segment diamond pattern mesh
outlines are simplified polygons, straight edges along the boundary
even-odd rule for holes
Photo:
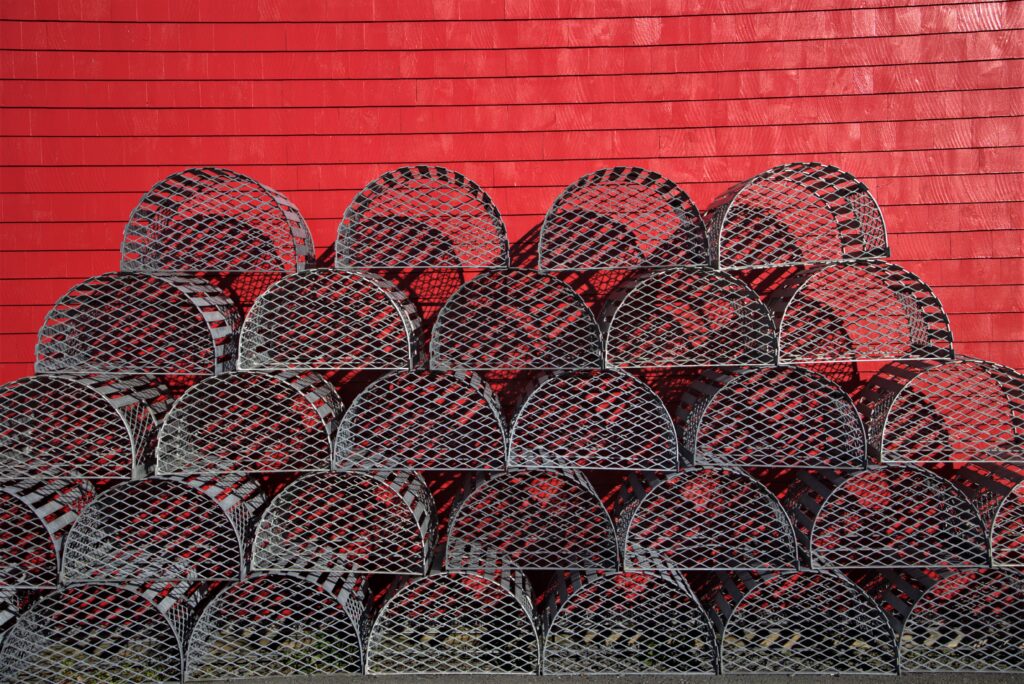
[[[678,449],[675,430],[665,406],[657,395],[641,381],[627,373],[619,371],[596,371],[549,378],[530,393],[518,411],[510,433],[509,468],[550,468],[675,470],[678,464]]]
[[[729,274],[705,270],[673,270],[652,273],[637,280],[629,281],[612,295],[605,306],[602,322],[606,332],[605,362],[607,366],[624,368],[732,365],[762,365],[775,363],[775,333],[770,316],[764,305],[747,285]]]
[[[182,275],[150,275],[126,273],[109,273],[89,279],[74,287],[61,297],[47,315],[38,335],[35,369],[37,373],[181,374],[198,375],[226,372],[233,369],[239,314],[229,299],[218,289],[201,279]]]
[[[856,259],[889,257],[884,220],[879,207],[865,185],[849,174],[835,167],[814,163],[791,163],[771,169],[732,187],[712,202],[704,217],[708,223],[713,262],[717,268],[734,269],[798,265]]]
[[[314,245],[307,226],[297,208],[281,194],[237,172],[218,168],[194,168],[175,173],[158,183],[143,196],[129,218],[122,244],[121,268],[125,271],[141,272],[192,271],[298,271],[312,264],[314,256]]]
[[[391,283],[373,274],[314,269],[293,274],[277,282],[256,300],[242,327],[239,345],[239,368],[246,370],[410,369],[419,363],[421,352],[421,322],[418,314],[406,296]]]
[[[539,267],[548,270],[566,270],[698,266],[707,264],[707,243],[703,221],[697,209],[686,193],[670,180],[654,172],[635,167],[617,167],[599,170],[584,176],[564,190],[549,209],[541,229],[539,247]]]
[[[336,444],[334,463],[337,470],[373,470],[377,469],[484,470],[503,469],[504,463],[505,428],[498,399],[490,388],[478,375],[467,372],[399,372],[388,375],[371,384],[357,396],[343,419]]]
[[[384,573],[420,575],[426,572],[428,559],[435,539],[436,515],[432,498],[423,479],[417,473],[392,471],[377,473],[318,473],[301,476],[275,497],[259,522],[254,545],[252,566],[254,570],[271,571]]]
[[[437,370],[542,369],[600,368],[600,333],[592,314],[582,300],[564,283],[551,276],[529,271],[508,270],[484,273],[467,282],[447,302],[439,314],[431,336],[430,353],[431,367]]]
[[[656,674],[715,673],[716,638],[706,615],[683,578],[670,574],[617,573],[609,574],[587,573],[558,573],[548,591],[544,603],[545,636],[543,646],[542,671],[545,675],[576,674]]]
[[[313,372],[300,373],[290,372],[273,373],[240,372],[207,378],[189,388],[177,401],[162,425],[157,453],[157,469],[160,474],[294,471],[327,470],[330,462],[331,440],[342,406],[333,388],[323,377]]]
[[[506,267],[508,263],[508,247],[505,227],[497,208],[484,190],[461,174],[441,167],[418,166],[399,168],[386,173],[366,186],[349,205],[339,226],[336,247],[336,268],[366,268],[449,267],[477,268]]]
[[[1005,567],[1024,567],[1024,480],[1022,480],[1004,497],[995,513],[991,529],[991,551],[993,565]]]

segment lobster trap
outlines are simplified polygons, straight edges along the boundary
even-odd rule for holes
[[[992,565],[999,567],[1024,567],[1024,466],[991,463],[983,465],[967,463],[944,466],[941,473],[960,487],[978,510],[988,532],[988,543]]]
[[[55,587],[59,579],[60,559],[65,536],[95,494],[93,486],[88,480],[42,480],[38,481],[12,481],[0,483],[0,589],[38,589]]]
[[[940,302],[929,287],[915,275],[894,264],[883,262],[868,262],[855,264],[833,264],[796,271],[777,287],[767,299],[767,305],[778,321],[778,358],[780,363],[819,363],[841,361],[877,361],[931,359],[949,359],[953,357],[952,338],[947,317]]]
[[[316,372],[280,372],[276,373],[239,372],[206,378],[189,388],[175,403],[162,425],[157,450],[157,472],[161,474],[205,474],[327,470],[330,464],[331,442],[343,405],[331,385]]]
[[[775,363],[775,332],[768,310],[751,288],[730,274],[708,270],[676,270],[650,273],[638,279],[628,280],[610,296],[605,306],[601,323],[606,335],[605,362],[607,367],[630,368],[749,365],[771,365]]]
[[[150,275],[135,273],[107,273],[87,280],[75,286],[59,299],[47,315],[38,335],[35,369],[37,373],[83,373],[193,375],[215,374],[233,370],[235,362],[236,337],[240,316],[232,301],[207,281],[187,275]]]
[[[866,464],[865,432],[860,417],[849,395],[841,388],[820,374],[798,367],[770,367],[723,370],[706,370],[686,388],[675,413],[684,457],[696,466],[714,466],[863,468]]]
[[[280,193],[240,173],[223,168],[192,168],[172,174],[158,183],[144,195],[129,217],[121,247],[121,269],[132,272],[295,272],[311,266],[314,259],[314,244],[307,226],[296,206]]]
[[[540,230],[538,255],[540,268],[546,270],[662,268],[708,265],[707,241],[703,219],[688,195],[672,181],[652,171],[633,166],[602,169],[586,175],[562,191],[549,209]]]
[[[420,470],[499,470],[504,467],[505,429],[499,401],[489,386],[475,373],[460,371],[442,372],[420,371],[406,372],[400,371],[385,376],[372,383],[357,396],[342,420],[334,454],[334,465],[337,470],[413,469]]]
[[[120,483],[102,492],[82,513],[66,539],[61,576],[63,582],[113,583],[158,581],[162,582],[234,580],[242,577],[255,519],[265,502],[265,495],[256,481],[240,476],[227,475],[215,478],[173,476]]]
[[[29,376],[0,386],[0,477],[15,479],[74,478],[119,479],[144,476],[152,471],[158,424],[168,408],[168,388],[150,377],[93,376]]]
[[[601,364],[601,335],[590,309],[568,285],[551,276],[524,270],[504,270],[483,273],[469,281],[454,293],[438,314],[430,341],[430,365],[434,370],[526,370],[599,368]]]
[[[499,268],[508,266],[508,243],[505,226],[498,210],[489,196],[480,186],[460,173],[436,166],[415,166],[391,170],[370,183],[352,200],[338,227],[335,268]]]
[[[649,574],[632,572],[619,573],[557,573],[545,595],[541,617],[544,628],[541,672],[546,675],[591,674],[712,674],[716,671],[717,639],[707,615],[683,577],[670,573]]]
[[[266,572],[379,573],[421,575],[426,572],[435,540],[437,524],[433,500],[423,478],[414,472],[391,471],[368,473],[315,473],[299,477],[274,498],[259,522],[253,547],[252,570]]]
[[[578,471],[555,470],[484,474],[467,480],[454,506],[449,526],[445,567],[449,570],[557,570],[616,569],[618,562],[614,530],[607,511],[587,478]]]
[[[274,284],[256,300],[242,327],[239,344],[239,368],[243,370],[410,369],[419,364],[422,349],[420,316],[408,299],[393,283],[369,273],[314,269],[290,275]]]
[[[184,680],[198,681],[292,677],[362,673],[364,644],[369,625],[366,616],[366,599],[359,581],[354,576],[316,575],[254,575],[242,581],[228,585],[217,593],[198,619],[190,635],[184,674]]]
[[[530,587],[524,575],[515,571],[498,574],[442,573],[398,581],[389,592],[372,626],[368,642],[366,672],[371,675],[392,674],[436,675],[442,674],[534,674],[538,671],[539,640]]]

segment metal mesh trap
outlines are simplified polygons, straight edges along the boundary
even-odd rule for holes
[[[275,497],[259,522],[253,547],[253,571],[270,571],[381,573],[421,575],[426,572],[435,537],[437,523],[433,500],[423,478],[414,472],[393,471],[374,473],[317,473],[301,476]]]
[[[683,578],[670,573],[648,574],[632,572],[620,573],[557,573],[544,598],[541,621],[545,624],[541,672],[546,675],[593,674],[714,674],[717,661],[716,636],[705,612]]]
[[[733,365],[769,365],[775,362],[775,332],[769,313],[765,306],[745,283],[728,274],[706,270],[671,270],[651,273],[637,280],[630,280],[611,295],[605,306],[601,321],[606,335],[605,360],[606,366],[623,368]]]
[[[102,492],[82,513],[66,539],[61,581],[114,583],[152,581],[206,581],[240,579],[244,570],[244,562],[256,516],[265,502],[265,495],[256,481],[240,476],[227,475],[214,478],[171,476],[140,481],[122,482]]]
[[[333,387],[316,372],[282,372],[276,373],[238,372],[205,379],[189,388],[175,403],[161,427],[157,455],[157,471],[161,474],[213,474],[233,472],[262,472],[327,470],[330,464],[331,440],[343,407]]]
[[[414,307],[397,287],[388,281],[369,273],[314,269],[290,275],[276,283],[257,299],[242,326],[239,344],[239,369],[247,370],[412,369],[421,359],[421,320]]]
[[[358,580],[352,576],[320,575],[255,575],[221,589],[201,614],[190,635],[184,675],[185,680],[196,681],[289,677],[362,673],[363,645],[367,628],[365,596]]]
[[[0,589],[0,648],[4,638],[17,621],[19,615],[29,608],[32,604],[43,592],[34,590]]]
[[[637,167],[616,167],[599,170],[584,176],[563,190],[548,211],[541,228],[539,240],[539,266],[546,270],[566,270],[698,266],[707,265],[707,244],[704,223],[698,210],[686,193],[673,182],[657,173]]]
[[[988,541],[992,565],[1003,567],[1024,567],[1024,466],[991,463],[983,465],[967,463],[943,466],[941,471],[944,476],[954,482],[967,496],[977,509],[988,531]]]
[[[340,268],[479,268],[504,267],[508,266],[508,244],[505,227],[498,210],[486,192],[477,184],[460,173],[436,166],[415,166],[391,170],[367,185],[354,199],[346,210],[338,229],[335,267]]]
[[[539,661],[539,641],[529,584],[522,573],[506,572],[501,574],[442,573],[397,582],[386,598],[373,624],[368,643],[366,674],[536,674]]]
[[[48,480],[44,481],[12,481],[0,483],[0,588],[51,588],[57,585],[59,578],[60,557],[65,535],[95,494],[93,486],[88,480]]]
[[[158,183],[143,196],[128,220],[121,249],[121,267],[123,271],[144,272],[251,271],[298,271],[310,266],[314,258],[314,245],[307,226],[296,206],[280,193],[242,174],[223,168],[193,168],[175,173]]]
[[[35,369],[36,373],[81,373],[201,375],[225,372],[234,369],[239,314],[233,304],[221,291],[202,279],[181,275],[148,275],[132,273],[107,273],[87,280],[75,286],[59,299],[47,315],[38,335]]]
[[[152,471],[157,427],[167,408],[168,389],[153,378],[94,376],[29,376],[0,386],[0,478],[121,478],[142,477]]]
[[[860,417],[849,394],[820,374],[796,366],[704,371],[684,392],[675,413],[684,457],[696,465],[718,465],[731,466],[861,468],[866,465],[865,434]]]
[[[703,216],[708,223],[712,262],[716,268],[739,269],[799,265],[847,260],[889,257],[885,225],[879,206],[865,185],[848,173],[833,166],[802,162],[778,166],[735,185],[714,200]]]
[[[993,565],[1004,567],[1015,567],[1024,568],[1024,479],[1020,480],[1004,497],[995,512],[990,530],[990,543]]]
[[[593,315],[579,296],[563,282],[551,276],[524,270],[503,270],[483,273],[464,284],[448,301],[439,313],[431,336],[430,365],[435,370],[568,369],[597,368],[601,366],[601,336]]]
[[[335,469],[342,470],[408,469],[425,470],[494,470],[504,468],[505,428],[499,401],[491,389],[478,375],[468,372],[399,371],[385,376],[371,384],[357,396],[342,420],[334,455]]]
[[[930,359],[949,359],[953,357],[952,340],[948,320],[940,302],[928,286],[915,275],[894,264],[882,262],[835,264],[796,271],[772,292],[766,303],[778,320],[778,358],[780,363],[812,363],[850,360],[865,361]]]

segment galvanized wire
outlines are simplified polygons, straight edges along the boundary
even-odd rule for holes
[[[989,463],[985,464],[959,463],[941,466],[941,474],[954,482],[967,496],[978,510],[987,530],[992,565],[1002,567],[1024,567],[1024,466],[1018,465]]]

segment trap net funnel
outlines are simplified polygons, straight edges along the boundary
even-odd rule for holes
[[[226,475],[215,478],[196,476],[172,476],[120,483],[102,492],[83,512],[69,534],[65,546],[62,570],[62,582],[117,583],[151,581],[201,581],[236,580],[242,577],[255,518],[265,502],[265,496],[257,481],[236,475]]]
[[[0,386],[0,477],[15,479],[71,478],[124,479],[144,476],[152,472],[158,425],[166,412],[168,401],[168,388],[147,376],[51,376],[25,377]]]
[[[426,572],[436,535],[437,523],[433,499],[422,477],[413,471],[318,473],[302,475],[274,498],[259,522],[253,547],[252,570],[274,572],[383,573],[421,576]]]
[[[852,400],[844,390],[820,374],[799,367],[770,367],[705,371],[685,389],[675,413],[684,457],[697,466],[711,465],[783,468],[796,467],[863,468],[866,464],[864,427]]]
[[[943,466],[941,473],[956,484],[967,496],[978,510],[987,530],[992,566],[1024,568],[1024,466],[994,463],[981,465],[968,463]]]
[[[474,373],[462,371],[437,372],[427,371],[397,371],[374,381],[357,396],[343,418],[335,446],[334,465],[337,470],[415,469],[420,470],[499,470],[504,467],[505,427],[498,399],[486,382]]]
[[[394,674],[436,675],[441,674],[537,674],[539,659],[539,641],[530,588],[524,574],[507,571],[501,574],[483,573],[439,573],[397,581],[387,596],[372,626],[368,642],[366,672],[371,675]]]
[[[505,226],[498,210],[489,196],[480,186],[460,173],[437,166],[415,166],[391,170],[370,183],[355,197],[345,212],[338,229],[335,267],[362,269],[447,268],[500,268],[508,266],[508,243]]]
[[[366,601],[360,582],[353,576],[325,575],[264,575],[260,574],[229,585],[219,591],[204,610],[191,632],[183,679],[190,681],[226,680],[240,678],[302,677],[362,673],[364,643],[368,626],[366,618]]]
[[[717,639],[707,615],[683,577],[670,573],[622,573],[557,573],[544,597],[541,620],[544,625],[544,634],[541,672],[546,675],[599,674],[715,674],[717,658]]]
[[[331,440],[343,407],[332,386],[316,372],[238,372],[206,378],[189,388],[175,403],[162,425],[157,450],[157,471],[161,474],[205,474],[327,470],[330,466]]]
[[[240,173],[223,168],[193,168],[175,173],[158,183],[143,196],[129,218],[121,247],[121,269],[130,272],[295,272],[311,266],[314,259],[314,244],[306,224],[298,210],[284,195]]]
[[[775,363],[775,332],[768,310],[750,287],[730,274],[708,270],[676,270],[652,272],[642,277],[628,280],[610,296],[605,305],[601,323],[606,335],[605,363],[608,368],[664,368],[698,366],[771,365]]]
[[[662,268],[708,265],[707,244],[703,219],[688,195],[672,181],[655,172],[635,167],[616,167],[602,169],[586,175],[562,191],[549,209],[540,230],[538,254],[540,268],[544,270],[564,270]]]
[[[277,282],[258,298],[242,325],[239,344],[239,369],[244,370],[272,370],[411,369],[418,365],[421,355],[421,320],[415,308],[395,285],[371,273],[314,269],[290,275]]]
[[[149,275],[137,273],[108,273],[85,280],[64,294],[49,312],[38,334],[35,369],[36,373],[195,375],[217,374],[234,370],[237,332],[240,316],[232,301],[207,281],[187,275]]]

